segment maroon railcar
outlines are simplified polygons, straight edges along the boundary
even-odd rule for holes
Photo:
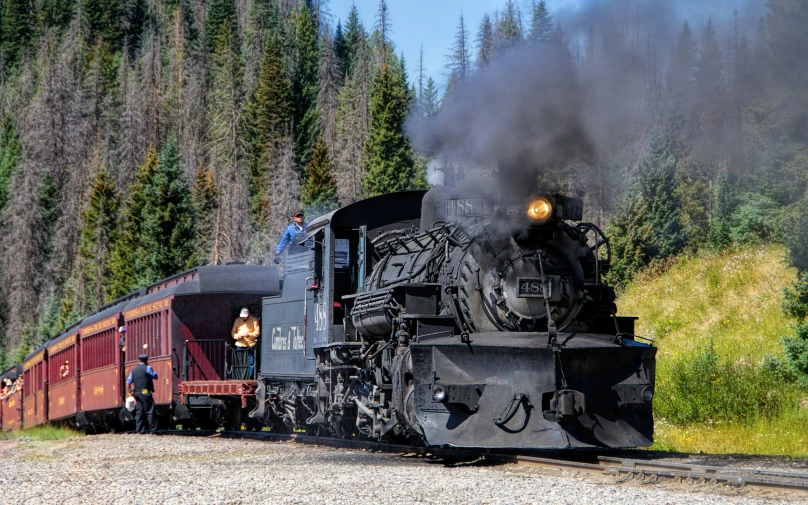
[[[162,426],[191,421],[193,413],[185,404],[185,399],[202,399],[196,403],[203,413],[198,418],[210,419],[212,405],[225,405],[221,398],[235,397],[243,408],[248,397],[254,398],[256,380],[229,381],[228,360],[232,325],[242,307],[247,306],[255,316],[260,315],[262,297],[279,294],[280,284],[277,270],[273,267],[250,265],[200,266],[159,282],[113,302],[38,348],[26,357],[24,363],[6,371],[0,378],[23,375],[24,387],[0,402],[0,425],[4,431],[34,426],[50,421],[74,423],[89,432],[125,428],[133,416],[123,408],[126,391],[125,379],[143,352],[149,355],[149,363],[158,374],[154,396]],[[119,329],[123,324],[128,328],[123,340]],[[185,379],[187,386],[184,393],[182,385]]]
[[[47,344],[48,364],[48,380],[47,384],[48,404],[48,420],[55,421],[70,419],[77,414],[80,408],[79,369],[80,358],[79,333],[77,328],[72,328]]]
[[[227,380],[227,346],[232,340],[230,334],[233,323],[242,307],[248,307],[254,315],[259,316],[262,297],[279,293],[279,277],[275,267],[251,265],[200,266],[147,287],[143,294],[126,305],[122,313],[127,329],[124,353],[124,378],[138,362],[137,356],[144,352],[149,354],[149,363],[158,374],[154,396],[163,425],[190,421],[192,413],[184,404],[182,383],[220,383]],[[203,417],[209,417],[209,407]]]
[[[0,431],[7,431],[16,430],[21,427],[22,415],[22,391],[16,391],[0,401]],[[0,374],[0,385],[4,379],[9,379],[12,383],[22,376],[22,364],[16,364]]]
[[[46,385],[48,364],[46,350],[42,348],[27,356],[23,364],[22,419],[22,428],[28,428],[47,422],[47,390]]]
[[[122,310],[129,300],[124,300],[106,308],[100,312],[86,318],[79,324],[80,374],[79,382],[81,411],[77,414],[77,424],[90,431],[107,429],[118,424],[120,412],[124,399],[124,389],[122,385],[122,359],[119,344],[118,328],[122,321]]]

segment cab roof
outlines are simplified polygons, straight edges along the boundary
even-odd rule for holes
[[[358,201],[316,218],[307,225],[306,232],[308,238],[328,226],[335,229],[354,229],[365,225],[369,230],[395,223],[420,219],[421,203],[426,191],[422,190],[411,190],[375,196]]]

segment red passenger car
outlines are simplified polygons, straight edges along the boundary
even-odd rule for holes
[[[21,427],[22,417],[22,391],[17,389],[14,393],[9,393],[0,400],[0,431],[7,431],[16,430]],[[22,365],[18,364],[9,368],[2,374],[0,374],[0,385],[6,378],[14,384],[22,377]]]
[[[80,393],[78,377],[79,367],[79,334],[77,328],[71,328],[47,344],[48,365],[48,419],[53,422],[72,418],[78,413],[80,404]]]
[[[47,370],[46,349],[41,349],[27,356],[23,364],[23,372],[22,417],[22,427],[27,428],[44,423],[47,419],[47,393],[46,384]]]
[[[77,417],[77,424],[88,431],[105,430],[117,424],[124,397],[121,354],[119,344],[118,327],[121,322],[122,309],[128,302],[124,300],[113,305],[98,313],[86,318],[79,324],[80,372],[79,388],[81,393],[80,400],[81,410]]]
[[[188,424],[194,414],[184,405],[183,380],[222,384],[228,379],[225,366],[227,347],[231,342],[230,330],[242,306],[248,306],[253,314],[260,314],[261,298],[279,293],[279,278],[276,268],[253,265],[200,266],[145,288],[146,293],[128,303],[123,311],[123,320],[126,325],[125,365],[124,378],[138,362],[137,357],[139,353],[149,353],[149,363],[159,375],[155,385],[155,402],[163,427],[177,422]],[[206,403],[204,412],[198,412],[196,418],[209,423],[211,403]],[[252,385],[245,394],[253,395],[255,380]],[[208,400],[211,395],[203,392],[203,396]]]
[[[242,307],[248,306],[255,315],[260,314],[262,297],[279,294],[280,286],[278,271],[273,267],[250,265],[200,266],[159,282],[113,302],[38,348],[26,357],[24,363],[6,371],[0,378],[23,376],[24,384],[21,390],[0,401],[0,424],[3,430],[25,428],[49,422],[68,422],[88,431],[102,431],[127,428],[133,416],[123,408],[126,391],[125,381],[129,372],[138,362],[137,355],[147,353],[150,364],[158,374],[154,395],[161,426],[166,427],[178,422],[192,425],[192,418],[210,422],[212,406],[224,405],[222,398],[234,397],[244,409],[247,397],[254,398],[256,380],[229,381],[227,366],[228,347],[232,325]],[[196,416],[184,403],[189,397],[197,400]],[[123,325],[127,328],[124,341],[118,328]],[[183,390],[183,379],[188,379],[188,386]]]

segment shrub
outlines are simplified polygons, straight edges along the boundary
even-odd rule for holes
[[[804,322],[796,327],[795,335],[791,335],[783,336],[781,340],[785,351],[785,358],[790,366],[791,371],[796,375],[798,381],[801,386],[808,388],[808,322]]]
[[[755,193],[749,193],[740,198],[741,203],[732,214],[729,227],[729,237],[735,245],[752,244],[773,240],[778,241],[782,239],[783,222],[783,213],[780,205],[769,197]]]
[[[795,387],[787,382],[784,373],[774,373],[765,365],[758,366],[741,360],[735,363],[722,360],[711,341],[707,346],[689,355],[682,355],[668,362],[660,361],[655,409],[657,416],[676,424],[686,424],[713,421],[736,421],[746,422],[761,418],[774,418],[786,410],[797,401],[798,392]]]

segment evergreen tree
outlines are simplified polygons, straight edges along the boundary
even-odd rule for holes
[[[279,19],[280,15],[278,5],[272,0],[257,0],[252,3],[249,13],[246,32],[245,57],[245,82],[248,90],[252,90],[259,77],[263,63],[264,52],[271,36],[279,36]]]
[[[439,92],[433,78],[428,77],[426,86],[424,90],[422,104],[423,114],[427,117],[433,117],[438,114],[440,107],[440,101]]]
[[[506,0],[505,8],[496,30],[495,37],[495,46],[500,54],[522,43],[522,36],[518,14],[518,8],[514,0]]]
[[[157,154],[153,149],[149,149],[143,163],[137,170],[122,212],[122,222],[121,231],[113,247],[110,269],[112,273],[111,278],[109,295],[110,299],[115,299],[135,289],[146,285],[155,280],[148,271],[148,259],[142,250],[143,245],[144,225],[145,216],[151,193],[151,187],[158,168],[158,159]]]
[[[379,67],[390,64],[392,59],[395,58],[394,50],[389,38],[392,28],[390,15],[386,0],[379,0],[379,5],[376,16],[376,22],[372,36],[372,42],[376,50],[376,63]]]
[[[337,139],[337,146],[335,158],[339,200],[344,205],[358,200],[362,196],[361,182],[366,166],[364,151],[369,129],[370,90],[372,83],[373,68],[365,36],[357,39],[356,49],[352,59],[352,69],[338,95],[338,103],[336,127]]]
[[[310,158],[313,144],[318,134],[318,124],[319,118],[316,106],[318,93],[319,57],[318,34],[312,9],[311,0],[305,0],[302,5],[297,17],[296,32],[296,69],[293,89],[294,95],[294,118],[296,155],[301,165],[307,164]]]
[[[478,48],[477,59],[477,65],[479,68],[483,68],[489,65],[493,59],[494,51],[494,34],[492,22],[488,14],[484,14],[477,37],[477,44]]]
[[[547,43],[555,41],[555,32],[552,21],[552,17],[547,8],[545,0],[540,0],[538,3],[533,5],[530,40],[540,43]]]
[[[350,66],[351,50],[348,39],[343,32],[341,21],[338,21],[335,31],[333,47],[338,62],[340,74],[344,78],[345,74],[350,71]],[[352,8],[356,8],[354,4]]]
[[[20,61],[25,53],[31,48],[35,31],[34,6],[32,0],[5,0],[0,6],[5,6],[2,18],[2,42],[0,46],[6,65],[11,68],[15,67]]]
[[[207,90],[207,137],[212,140],[208,148],[207,157],[210,169],[214,172],[220,196],[217,235],[214,242],[220,244],[218,260],[225,262],[246,260],[251,240],[249,182],[249,145],[245,144],[243,69],[240,53],[235,50],[230,37],[229,20],[222,27],[216,40],[211,66],[211,80]]]
[[[262,226],[266,221],[270,209],[265,190],[267,172],[275,144],[291,134],[292,110],[292,85],[285,71],[281,46],[277,36],[273,34],[267,41],[258,82],[248,105],[247,113],[249,124],[250,146],[250,182],[251,212],[254,226]]]
[[[196,264],[205,265],[215,258],[214,242],[216,235],[216,227],[219,193],[215,180],[213,172],[201,165],[196,176],[191,194],[192,205],[196,223],[196,238],[194,242],[196,247]]]
[[[122,47],[125,34],[124,28],[122,23],[125,13],[123,0],[83,0],[82,5],[83,14],[86,20],[88,30],[87,33],[88,38],[87,42],[92,45],[101,40],[117,50]]]
[[[703,106],[709,109],[708,113],[714,116],[720,113],[721,106],[718,102],[722,93],[723,82],[722,75],[722,55],[711,18],[705,29],[700,51],[695,66],[695,81],[697,94]],[[707,118],[708,125],[713,127],[717,126],[718,121],[717,117]]]
[[[170,135],[159,155],[157,168],[146,191],[146,204],[143,209],[142,234],[138,249],[144,259],[146,270],[144,274],[152,282],[195,266],[196,254],[194,241],[196,237],[193,210],[189,186],[181,160],[176,138]]]
[[[12,177],[20,162],[21,148],[20,141],[12,122],[8,119],[6,119],[3,126],[0,130],[0,211],[1,213],[9,197],[9,188]]]
[[[792,334],[783,336],[782,341],[785,352],[785,359],[799,382],[804,387],[808,387],[808,196],[795,206],[795,213],[788,224],[791,232],[787,241],[791,263],[797,270],[797,279],[785,290],[783,307],[785,314],[797,320]]]
[[[715,183],[714,198],[714,203],[708,240],[711,247],[716,250],[722,250],[730,245],[730,230],[733,207],[732,189],[727,168],[723,165],[718,173],[718,176]]]
[[[672,56],[668,76],[668,87],[675,98],[684,98],[688,94],[693,82],[697,58],[696,47],[689,24],[685,22]]]
[[[235,0],[212,0],[207,12],[205,20],[205,32],[207,36],[208,46],[209,51],[213,52],[215,48],[217,41],[220,37],[224,37],[230,44],[230,49],[235,52],[240,52],[240,38],[238,30],[238,21]],[[223,29],[226,33],[222,33]]]
[[[124,43],[129,49],[129,56],[134,57],[141,44],[144,29],[149,17],[147,0],[124,0],[123,9],[123,27]],[[179,8],[186,17],[189,12],[187,2],[182,2]]]
[[[330,151],[336,148],[336,127],[338,103],[338,93],[343,83],[343,77],[340,70],[340,64],[336,56],[334,44],[329,33],[322,33],[320,41],[320,55],[318,81],[318,92],[316,106],[318,113],[318,130],[323,137]]]
[[[451,52],[447,57],[447,68],[449,71],[449,80],[447,85],[447,89],[451,89],[464,80],[466,76],[470,71],[470,50],[469,35],[465,25],[464,16],[461,14]]]
[[[45,311],[41,321],[37,329],[37,337],[36,339],[38,344],[44,343],[66,328],[59,326],[59,313],[61,305],[61,301],[55,293],[55,289],[51,289],[49,294],[45,303]]]
[[[353,74],[353,62],[356,58],[360,43],[364,44],[366,35],[364,28],[359,17],[358,10],[354,2],[351,7],[345,27],[345,47],[346,59],[343,60],[343,72],[347,75]]]
[[[609,282],[617,286],[622,286],[647,265],[670,258],[679,253],[686,245],[679,214],[678,204],[675,195],[674,173],[677,162],[669,134],[664,132],[655,132],[653,136],[650,155],[638,165],[636,182],[624,199],[608,224],[607,233],[611,240],[613,262],[608,275]]]
[[[79,308],[77,300],[76,280],[72,278],[65,284],[64,293],[58,308],[56,327],[62,329],[66,329],[79,321],[83,316],[82,312]]]
[[[364,192],[369,196],[399,191],[415,187],[415,174],[412,150],[409,139],[404,135],[403,128],[408,112],[407,91],[396,71],[385,64],[379,71],[373,85],[371,101],[369,138],[365,146],[365,153],[367,161],[367,172],[363,181]]]
[[[330,212],[338,207],[336,182],[332,174],[333,164],[326,144],[322,135],[317,138],[314,146],[311,160],[306,168],[307,177],[303,185],[301,193],[301,202],[309,210],[309,214],[320,214]]]
[[[108,292],[109,281],[111,277],[110,260],[112,245],[116,243],[119,226],[118,216],[119,206],[119,198],[114,183],[109,177],[106,170],[102,168],[92,182],[90,188],[90,201],[82,216],[83,225],[80,231],[80,237],[79,254],[82,260],[83,271],[82,280],[87,297],[87,309],[93,311],[111,299]]]
[[[40,15],[45,26],[49,28],[55,28],[59,30],[65,30],[69,25],[73,18],[76,0],[43,0],[40,7]]]

